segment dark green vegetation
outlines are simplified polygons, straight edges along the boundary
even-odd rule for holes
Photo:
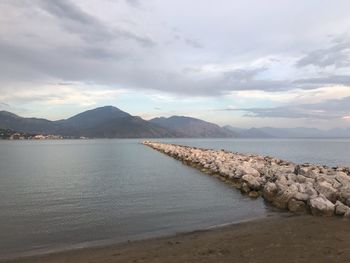
[[[10,129],[6,129],[0,128],[0,139],[12,139],[10,138],[17,139],[28,139],[32,138],[33,134],[21,133],[19,133],[15,131]]]
[[[0,139],[9,139],[14,132],[15,134],[15,132],[9,129],[4,129],[0,128]]]

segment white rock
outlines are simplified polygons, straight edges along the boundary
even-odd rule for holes
[[[309,204],[311,211],[312,214],[315,215],[333,216],[334,215],[335,207],[333,203],[328,200],[324,197],[320,196],[312,198],[309,200]]]

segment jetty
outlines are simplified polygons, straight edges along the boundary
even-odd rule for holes
[[[281,209],[286,209],[295,213],[310,213],[313,215],[350,217],[350,169],[347,167],[331,167],[311,164],[307,163],[303,164],[297,164],[274,157],[236,153],[223,150],[219,150],[205,149],[193,147],[149,141],[144,141],[143,144],[183,162],[204,172],[217,177],[239,189],[244,194],[246,194],[253,198],[261,197],[274,206]]]

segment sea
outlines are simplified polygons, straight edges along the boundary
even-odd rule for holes
[[[92,140],[16,141],[0,140],[0,259],[4,258],[93,246],[97,246],[199,230],[259,218],[273,216],[280,213],[260,199],[253,200],[221,181],[141,144],[142,139],[98,139]],[[235,152],[273,156],[298,163],[306,162],[331,166],[350,166],[350,139],[160,139],[157,141],[215,149],[223,149]]]

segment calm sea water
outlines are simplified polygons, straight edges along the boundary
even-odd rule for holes
[[[267,216],[273,213],[260,199],[252,200],[241,195],[238,191],[215,179],[145,146],[138,144],[139,140],[69,140],[65,141],[0,141],[0,257],[16,255],[23,253],[35,253],[100,244],[105,244],[199,229],[211,226]],[[164,141],[203,147],[272,155],[298,162],[324,163],[329,165],[350,164],[350,140],[222,140],[218,139],[198,140],[177,139]]]
[[[65,141],[0,141],[0,257],[30,252],[36,253],[82,246],[108,243],[168,234],[199,229],[215,225],[248,219],[267,215],[268,211],[261,200],[253,201],[216,179],[190,168],[171,158],[138,143],[138,140],[69,140]]]
[[[350,166],[350,139],[162,139],[162,141],[169,143],[173,143],[205,148],[216,149],[223,149],[235,152],[254,154],[268,155],[277,157],[298,163],[303,163],[307,162],[317,164],[332,166]]]

